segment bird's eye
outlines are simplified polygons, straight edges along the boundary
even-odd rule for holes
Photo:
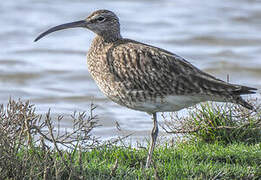
[[[101,16],[97,18],[97,21],[101,22],[105,20],[105,18]]]

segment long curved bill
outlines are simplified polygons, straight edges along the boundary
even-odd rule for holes
[[[70,28],[85,27],[87,23],[85,20],[80,20],[82,21],[78,21],[64,24],[60,25],[54,27],[49,29],[38,36],[34,41],[35,42],[47,35],[53,32],[61,30]]]

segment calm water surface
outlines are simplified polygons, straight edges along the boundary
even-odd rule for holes
[[[120,17],[123,36],[166,49],[182,56],[198,67],[224,80],[229,73],[231,82],[261,88],[261,1],[256,0],[214,0],[210,1],[204,0],[164,0],[160,1],[152,0],[131,0],[127,1],[113,0],[77,0],[73,1],[67,0],[18,0],[1,1],[0,10],[0,103],[6,103],[9,97],[25,100],[29,100],[36,104],[38,113],[45,113],[50,107],[54,115],[62,114],[67,117],[75,111],[89,111],[91,102],[98,106],[95,112],[103,126],[97,129],[95,134],[105,139],[123,134],[134,133],[132,139],[141,139],[148,136],[152,125],[150,118],[147,114],[127,109],[108,100],[98,89],[88,72],[86,62],[86,53],[94,36],[92,32],[82,29],[73,29],[53,34],[34,44],[33,39],[40,33],[52,26],[85,18],[91,12],[98,9],[108,9],[113,11]],[[115,121],[119,122],[124,132],[118,132],[115,127]],[[71,122],[65,117],[64,127],[70,128]]]

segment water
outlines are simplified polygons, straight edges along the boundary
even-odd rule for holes
[[[0,103],[6,103],[9,97],[25,100],[29,99],[32,103],[36,104],[38,113],[45,113],[50,107],[54,115],[63,114],[66,118],[75,111],[89,111],[91,102],[98,106],[95,112],[103,126],[97,129],[95,134],[105,139],[119,135],[133,133],[132,139],[141,139],[148,136],[152,123],[147,114],[127,109],[111,102],[100,92],[88,73],[86,63],[86,53],[95,34],[83,29],[73,29],[52,34],[36,43],[32,40],[40,33],[55,25],[83,19],[93,11],[99,9],[108,9],[114,11],[120,18],[123,36],[166,49],[182,56],[198,67],[224,80],[229,73],[231,82],[261,88],[261,63],[260,59],[261,49],[261,2],[257,0],[214,0],[210,1],[202,0],[164,0],[160,1],[152,0],[131,0],[127,1],[113,0],[91,0],[87,1],[81,0],[70,1],[66,0],[18,0],[1,1],[0,10],[0,36],[1,40],[0,47]],[[123,131],[119,133],[115,127],[115,121],[119,122]],[[70,127],[71,123],[69,119],[65,118],[64,127]]]

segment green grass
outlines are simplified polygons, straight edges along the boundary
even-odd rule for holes
[[[219,141],[225,143],[241,142],[250,143],[255,143],[261,141],[261,127],[260,118],[261,114],[260,111],[253,112],[242,107],[231,104],[223,104],[223,106],[208,103],[204,104],[201,104],[201,109],[198,108],[196,112],[195,111],[190,114],[191,116],[189,123],[191,123],[194,127],[199,127],[199,131],[194,132],[193,134],[196,139],[200,139],[206,142],[212,142]]]
[[[86,153],[83,160],[85,162],[86,172],[86,177],[95,176],[99,175],[102,178],[108,178],[121,179],[123,176],[126,179],[145,179],[145,177],[153,177],[157,176],[163,179],[185,179],[189,178],[200,179],[204,178],[209,179],[216,178],[229,179],[233,178],[250,179],[261,177],[261,145],[259,144],[249,146],[242,144],[233,144],[225,146],[218,144],[192,143],[185,144],[181,143],[174,148],[164,147],[160,147],[156,149],[153,160],[153,167],[148,170],[144,170],[143,166],[146,158],[147,152],[143,150],[139,150],[115,147],[107,149],[96,150]],[[113,167],[117,158],[118,160],[118,167],[116,170],[115,176],[111,176],[111,167]],[[89,174],[90,170],[95,173]]]
[[[40,164],[46,164],[47,160],[49,167],[48,178],[60,177],[62,179],[68,179],[69,176],[72,179],[155,179],[242,179],[261,179],[261,144],[249,145],[236,143],[228,145],[224,145],[216,143],[212,144],[208,144],[200,142],[182,142],[173,147],[162,146],[157,148],[154,154],[152,167],[149,169],[144,169],[145,160],[147,155],[147,151],[143,149],[139,149],[113,146],[100,148],[85,152],[77,151],[64,151],[63,154],[65,161],[61,161],[61,158],[56,151],[50,151],[48,156],[42,150],[35,148],[21,151],[17,154],[19,159],[16,163],[21,163],[25,161],[23,157],[26,153],[30,153],[30,160],[33,164],[23,163],[28,165],[28,172],[24,173],[24,177],[28,176],[26,179],[30,178],[29,173],[37,175],[37,179],[43,179],[44,175],[44,167]],[[6,163],[5,166],[1,166],[1,172],[8,172],[8,167]],[[57,168],[62,169],[57,176],[55,168],[55,163],[58,163]],[[64,162],[71,168],[66,168]],[[11,175],[14,169],[9,169]],[[18,175],[13,174],[14,177]]]
[[[178,133],[184,134],[189,139],[197,141],[202,141],[208,143],[213,143],[217,141],[225,144],[238,143],[245,142],[243,143],[253,144],[261,142],[261,108],[256,106],[256,111],[252,111],[237,105],[225,103],[221,105],[216,105],[218,104],[208,102],[192,108],[189,111],[189,115],[186,117],[178,117],[177,114],[170,116],[170,120],[164,116],[165,121],[165,125],[163,127],[166,131],[173,134]]]

